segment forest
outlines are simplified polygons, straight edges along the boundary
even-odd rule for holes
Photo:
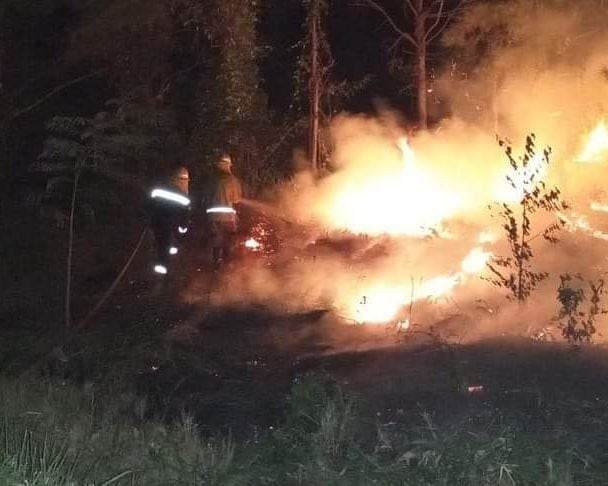
[[[607,306],[608,178],[608,4],[600,0],[116,0],[0,0],[0,485],[472,485],[602,485],[608,482],[605,431],[608,400]],[[187,218],[172,224],[170,253],[163,245],[155,193],[175,182],[175,173],[184,175]],[[210,203],[209,194],[227,172],[241,187],[235,200]]]

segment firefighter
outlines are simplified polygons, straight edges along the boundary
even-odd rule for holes
[[[163,275],[168,274],[168,261],[170,257],[178,253],[178,239],[186,234],[188,230],[190,203],[188,196],[189,190],[189,173],[186,167],[178,167],[172,173],[168,184],[155,187],[151,190],[149,197],[150,209],[150,226],[155,238],[157,251],[157,257],[153,268],[155,273]]]
[[[218,268],[223,262],[229,262],[236,239],[238,224],[238,215],[235,207],[242,198],[242,187],[240,181],[232,172],[232,158],[227,154],[222,154],[216,162],[216,176],[207,191],[203,204],[206,209],[206,214],[210,232],[213,263]]]

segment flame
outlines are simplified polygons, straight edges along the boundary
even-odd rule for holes
[[[399,312],[404,305],[407,299],[406,295],[407,289],[403,287],[392,287],[380,284],[367,289],[364,293],[363,297],[352,303],[349,317],[359,323],[370,323],[372,324],[385,323],[395,320]]]
[[[571,232],[580,231],[584,233],[589,235],[594,238],[606,241],[608,241],[608,233],[602,231],[594,228],[589,222],[585,216],[578,214],[572,212],[570,216],[560,213],[560,217],[565,221],[567,229]]]
[[[378,283],[369,287],[362,293],[363,297],[351,297],[351,301],[347,308],[348,317],[358,323],[380,324],[396,321],[404,307],[414,302],[422,300],[433,300],[449,296],[456,287],[466,281],[469,276],[481,273],[485,268],[492,254],[481,247],[475,247],[466,255],[461,264],[461,271],[446,275],[440,275],[429,280],[422,282],[418,288],[406,285],[393,285],[382,283]],[[405,329],[410,325],[408,320]]]
[[[607,212],[608,214],[608,204],[594,201],[592,201],[590,205],[590,207],[593,211],[602,212]]]
[[[429,173],[421,168],[406,138],[401,138],[396,142],[401,154],[396,169],[387,170],[379,174],[370,174],[360,179],[347,181],[331,196],[328,205],[322,208],[323,217],[330,227],[359,234],[378,235],[385,234],[419,236],[429,235],[443,221],[458,210],[460,198],[441,187],[435,182]]]
[[[448,296],[453,289],[462,281],[462,274],[458,273],[451,275],[444,275],[436,277],[428,281],[423,283],[420,292],[421,296],[417,300],[422,298],[429,299],[437,299],[441,297]]]
[[[605,153],[608,149],[608,128],[604,119],[601,119],[588,136],[587,141],[580,155],[575,160],[582,163],[590,163],[597,162]]]
[[[491,252],[484,251],[482,247],[476,247],[466,256],[461,265],[463,271],[468,274],[476,274],[482,272],[485,268],[489,260],[492,256]]]
[[[353,299],[347,309],[348,317],[358,323],[363,324],[383,324],[396,321],[404,307],[414,302],[427,299],[434,300],[449,294],[461,280],[462,274],[441,275],[422,283],[419,288],[402,285],[377,284],[370,287],[363,292],[363,297]]]
[[[483,231],[479,234],[478,241],[481,244],[491,243],[495,243],[499,239],[498,235],[494,232],[486,230],[487,231]]]

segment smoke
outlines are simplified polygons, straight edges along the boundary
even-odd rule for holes
[[[552,180],[572,194],[589,189],[589,184],[598,174],[598,167],[583,168],[571,162],[584,143],[584,136],[608,111],[608,58],[606,51],[608,36],[603,26],[608,19],[608,10],[597,0],[542,2],[531,0],[514,0],[507,2],[494,2],[470,8],[446,33],[443,40],[446,46],[460,53],[459,61],[437,78],[434,92],[449,104],[454,117],[465,120],[517,143],[532,131],[536,134],[541,145],[550,145],[553,150]]]
[[[289,242],[276,266],[250,265],[246,271],[226,275],[216,303],[233,305],[257,302],[292,311],[323,307],[332,309],[347,322],[357,322],[369,309],[378,310],[380,318],[407,319],[409,323],[445,323],[445,335],[453,332],[469,339],[503,333],[527,332],[550,325],[558,310],[556,291],[560,273],[580,273],[595,280],[604,274],[606,242],[578,233],[563,232],[561,244],[552,245],[540,238],[533,245],[535,270],[551,272],[525,307],[505,301],[505,292],[479,277],[492,277],[481,265],[479,274],[463,271],[463,260],[473,251],[509,255],[500,221],[487,209],[490,204],[507,197],[510,166],[496,137],[512,142],[515,156],[521,152],[527,134],[535,133],[538,153],[546,146],[552,147],[551,164],[542,178],[560,187],[566,200],[584,205],[574,209],[589,213],[586,203],[608,175],[605,163],[581,163],[577,161],[591,129],[606,115],[608,107],[608,34],[603,30],[608,14],[593,1],[549,2],[518,0],[471,7],[444,36],[445,45],[461,52],[459,59],[434,80],[434,95],[450,108],[451,115],[428,131],[413,133],[397,112],[383,109],[376,116],[344,114],[335,117],[330,128],[332,173],[318,181],[304,170],[280,191],[279,206],[283,218],[306,225],[307,233]],[[494,239],[481,239],[481,233],[494,233]],[[553,220],[537,220],[539,229]],[[325,244],[324,237],[330,235],[334,245]],[[351,237],[357,234],[369,235],[367,239]]]

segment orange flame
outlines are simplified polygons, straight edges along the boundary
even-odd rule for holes
[[[414,153],[405,138],[401,138],[396,142],[400,152],[400,159],[396,165],[397,169],[389,170],[379,174],[370,174],[363,178],[347,181],[331,196],[328,204],[321,208],[322,217],[332,229],[346,230],[358,234],[379,235],[383,234],[421,236],[431,234],[434,228],[447,218],[455,213],[459,205],[459,198],[436,184],[430,174],[419,166]]]
[[[382,283],[372,285],[361,293],[362,297],[351,297],[351,301],[346,310],[348,317],[358,323],[379,324],[392,322],[396,320],[404,307],[414,302],[422,300],[434,300],[447,296],[460,284],[464,283],[469,276],[481,273],[492,255],[492,253],[484,251],[481,247],[476,247],[464,258],[461,265],[462,271],[451,274],[438,276],[426,281],[422,282],[419,288],[413,288],[407,285],[393,285]]]
[[[601,119],[588,136],[586,143],[580,155],[575,160],[582,163],[590,163],[597,162],[605,155],[608,150],[608,128],[604,119]]]

